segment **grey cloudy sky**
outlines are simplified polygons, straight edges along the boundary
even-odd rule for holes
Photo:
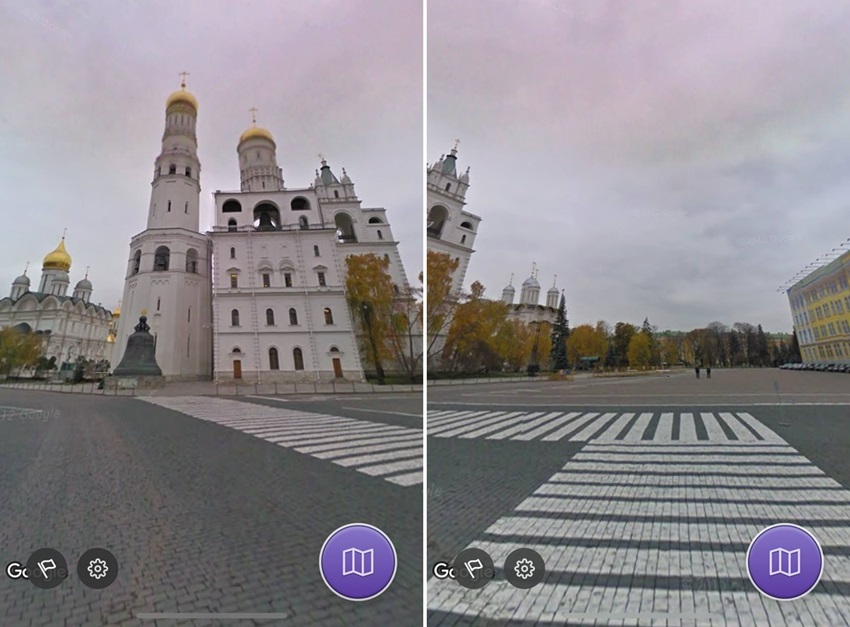
[[[154,160],[161,148],[165,100],[179,85],[178,72],[189,71],[188,88],[200,100],[198,135],[201,178],[202,230],[212,223],[212,191],[240,188],[236,147],[240,134],[251,125],[250,108],[257,107],[258,122],[276,136],[278,161],[288,187],[305,187],[312,183],[321,152],[338,175],[345,166],[365,207],[386,207],[411,282],[422,269],[422,107],[422,9],[418,0],[314,0],[310,2],[189,0],[100,2],[14,0],[0,4],[0,166],[3,174],[0,196],[4,227],[0,231],[0,293],[7,295],[12,281],[30,260],[29,274],[37,290],[43,256],[55,247],[68,226],[67,248],[72,257],[71,287],[83,276],[88,265],[94,288],[92,299],[112,309],[121,296],[130,238],[145,228]]]
[[[690,329],[715,321],[761,323],[769,331],[791,331],[791,318],[786,297],[775,290],[809,263],[850,238],[850,4],[842,0],[779,2],[716,0],[711,2],[602,0],[430,0],[428,16],[428,155],[432,163],[460,137],[459,168],[472,167],[467,209],[483,217],[467,281],[480,280],[496,298],[513,272],[519,285],[537,261],[544,292],[555,274],[566,293],[571,323],[624,320],[639,323],[646,317],[661,328]]]

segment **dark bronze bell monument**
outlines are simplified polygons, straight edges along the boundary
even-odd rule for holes
[[[117,377],[133,376],[162,377],[162,372],[156,361],[154,337],[150,333],[150,328],[148,324],[144,309],[138,323],[135,327],[135,332],[129,336],[126,349],[120,364],[116,367],[112,374]]]

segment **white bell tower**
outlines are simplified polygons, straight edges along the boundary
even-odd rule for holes
[[[115,368],[121,361],[129,335],[133,333],[143,308],[156,341],[156,360],[164,376],[170,380],[194,380],[208,378],[212,375],[211,308],[211,268],[208,238],[200,232],[200,164],[197,154],[196,126],[199,102],[187,91],[184,71],[180,90],[171,94],[166,101],[166,118],[161,151],[155,162],[146,229],[132,238],[122,301],[123,305],[111,366]]]

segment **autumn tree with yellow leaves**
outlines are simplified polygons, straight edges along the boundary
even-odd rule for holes
[[[379,383],[385,383],[385,363],[392,360],[398,369],[413,380],[421,366],[422,353],[420,344],[417,340],[421,327],[422,308],[421,291],[411,287],[400,288],[394,285],[388,270],[389,260],[370,254],[347,256],[345,287],[349,306],[362,334],[363,353],[376,372]]]
[[[427,354],[428,362],[439,361],[444,350],[444,344],[440,341],[440,337],[444,339],[452,322],[453,316],[463,297],[459,292],[453,289],[454,275],[459,265],[459,260],[453,259],[447,254],[428,250],[426,264],[427,272],[427,283],[426,290]]]

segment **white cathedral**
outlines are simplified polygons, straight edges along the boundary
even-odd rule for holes
[[[242,189],[235,191],[215,191],[215,223],[208,233],[200,232],[200,171],[196,135],[198,101],[185,88],[185,82],[167,100],[162,150],[155,163],[146,229],[132,238],[122,301],[124,314],[120,320],[112,362],[117,367],[140,315],[144,310],[155,339],[157,362],[167,380],[243,380],[262,383],[343,379],[359,381],[365,379],[356,328],[345,297],[345,260],[348,256],[371,253],[389,260],[389,272],[397,289],[409,286],[384,208],[364,208],[345,169],[339,180],[323,158],[315,179],[309,186],[287,187],[276,159],[276,145],[271,132],[254,124],[241,135],[237,147]]]
[[[538,271],[534,263],[530,276],[522,284],[518,303],[513,303],[516,296],[516,290],[513,286],[513,277],[502,293],[502,302],[509,306],[509,319],[515,319],[527,324],[547,323],[551,325],[556,321],[561,293],[556,286],[557,280],[556,276],[551,288],[547,291],[545,304],[539,304],[541,287],[538,281]]]
[[[8,297],[0,299],[0,328],[12,327],[26,333],[34,333],[43,337],[43,355],[47,358],[55,357],[58,365],[76,360],[80,356],[95,360],[108,359],[110,355],[109,331],[114,314],[102,306],[91,302],[93,287],[87,276],[77,282],[71,295],[68,295],[72,259],[65,247],[64,234],[59,245],[43,258],[42,273],[37,290],[31,290],[32,285],[26,271],[14,280]]]

